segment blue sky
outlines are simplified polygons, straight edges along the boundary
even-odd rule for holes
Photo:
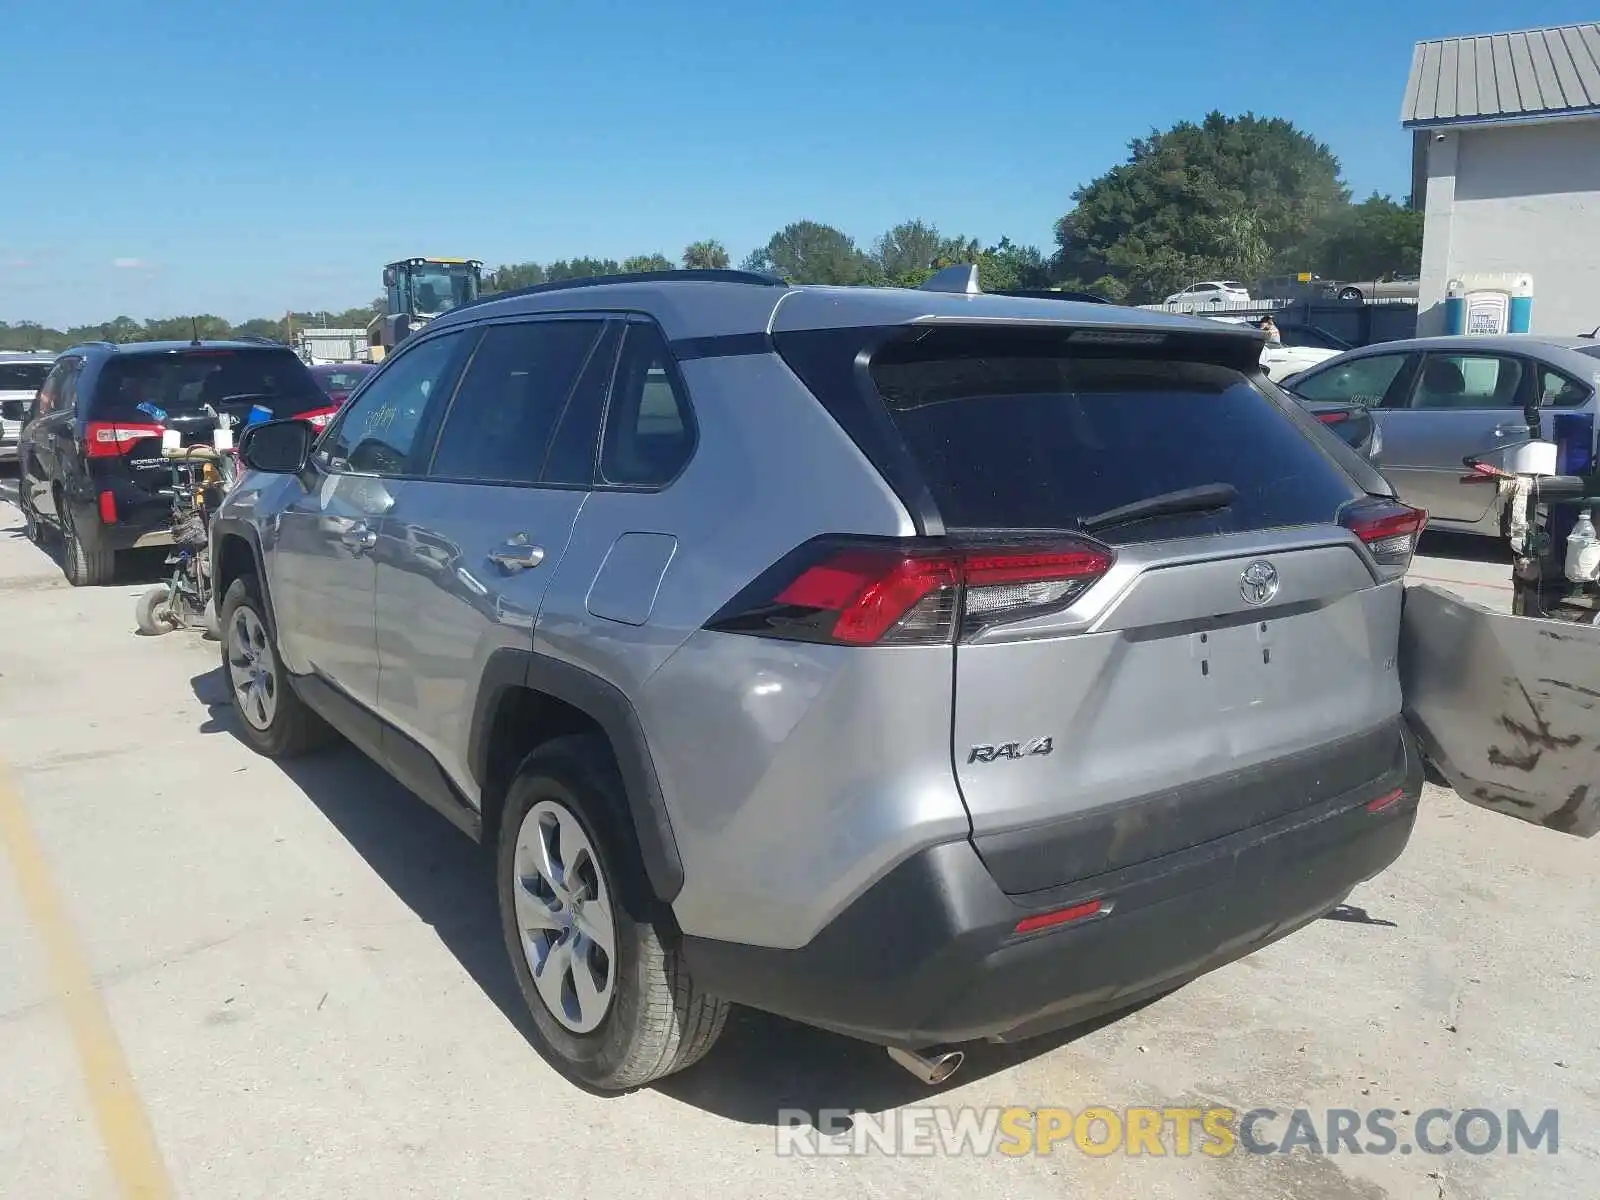
[[[189,0],[61,0],[10,7],[4,22],[5,137],[0,140],[0,319],[69,323],[211,311],[236,320],[296,308],[343,308],[379,294],[381,264],[411,254],[481,257],[486,263],[679,251],[690,239],[719,236],[737,260],[784,224],[804,217],[837,224],[865,244],[897,220],[920,216],[952,234],[1049,244],[1073,189],[1125,157],[1128,139],[1214,109],[1285,116],[1330,145],[1357,195],[1408,190],[1408,144],[1397,115],[1415,40],[1595,18],[1594,3],[1425,0],[1315,4],[924,0],[873,5],[839,0],[730,4],[604,0],[290,0],[225,6]]]

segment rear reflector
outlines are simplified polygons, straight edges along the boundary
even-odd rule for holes
[[[1375,560],[1382,565],[1404,567],[1408,566],[1427,523],[1427,515],[1425,511],[1390,500],[1375,499],[1354,503],[1341,513],[1340,522],[1365,543]]]
[[[1109,910],[1109,906],[1102,899],[1095,899],[1055,911],[1030,916],[1018,922],[1014,933],[1023,934],[1088,918]]]
[[[103,491],[98,494],[98,511],[103,524],[115,524],[117,520],[117,510],[115,496],[111,491]]]
[[[967,548],[905,542],[876,542],[826,539],[808,544],[742,592],[708,623],[709,629],[799,640],[850,645],[898,645],[948,643],[958,636],[969,637],[989,626],[1043,614],[1069,605],[1111,567],[1112,553],[1098,546],[1078,541]]]
[[[1370,813],[1381,813],[1393,807],[1404,798],[1404,790],[1397,788],[1392,791],[1367,803],[1366,810]]]
[[[122,456],[140,440],[148,438],[161,438],[164,428],[161,424],[114,421],[108,422],[92,421],[86,425],[84,439],[84,455],[90,458],[112,458]]]
[[[1338,424],[1351,419],[1351,415],[1348,411],[1337,410],[1319,412],[1315,414],[1318,420],[1325,424]]]

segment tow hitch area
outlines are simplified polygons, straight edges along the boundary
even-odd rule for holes
[[[1407,716],[1429,759],[1461,797],[1473,804],[1585,839],[1600,832],[1600,628],[1586,624],[1496,613],[1430,586],[1418,585],[1406,590],[1400,651],[1400,668]]]

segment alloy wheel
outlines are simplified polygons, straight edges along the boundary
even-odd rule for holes
[[[271,727],[276,711],[275,659],[264,624],[256,611],[242,604],[235,610],[228,629],[227,660],[231,683],[241,712],[247,722],[258,731],[265,732]]]
[[[522,948],[537,991],[548,1010],[566,1029],[579,1034],[593,1032],[607,1016],[616,987],[616,929],[609,890],[592,843],[574,814],[559,802],[547,800],[534,804],[524,816],[517,835],[514,860],[514,904]]]

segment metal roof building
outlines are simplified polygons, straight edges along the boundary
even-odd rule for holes
[[[1416,45],[1401,114],[1403,125],[1415,129],[1493,121],[1544,120],[1600,113],[1600,22],[1514,32],[1426,41]]]
[[[1532,333],[1572,336],[1600,327],[1600,199],[1600,21],[1528,30],[1429,40],[1416,44],[1401,109],[1401,124],[1412,133],[1412,204],[1426,213],[1417,332],[1427,335],[1445,332],[1445,298],[1453,279],[1471,292],[1474,277],[1532,277]]]

